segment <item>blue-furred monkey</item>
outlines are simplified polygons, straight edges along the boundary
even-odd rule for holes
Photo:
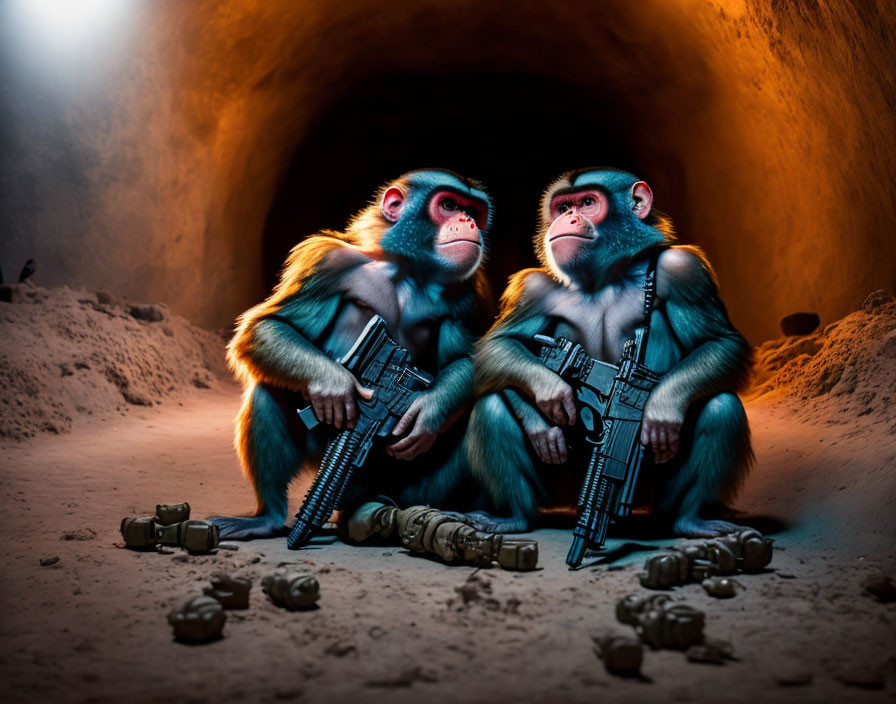
[[[593,358],[616,364],[626,342],[645,322],[645,276],[652,257],[656,262],[656,297],[651,318],[646,365],[664,376],[649,397],[644,413],[640,441],[650,448],[641,477],[652,476],[658,483],[656,511],[670,521],[674,534],[691,537],[713,536],[737,530],[740,526],[706,517],[706,512],[731,498],[743,481],[753,459],[744,407],[734,393],[745,380],[751,359],[748,345],[729,320],[713,273],[702,252],[697,247],[676,245],[670,221],[652,209],[653,195],[648,185],[630,173],[605,168],[574,171],[559,177],[544,193],[535,245],[542,268],[524,270],[513,276],[503,296],[498,320],[476,346],[474,383],[478,396],[465,443],[474,476],[483,484],[499,517],[480,514],[484,529],[512,532],[530,529],[540,503],[550,500],[546,486],[565,473],[575,472],[580,483],[585,467],[570,459],[576,452],[576,411],[570,386],[541,364],[533,352],[533,335],[563,336],[583,345]]]
[[[287,486],[303,465],[316,469],[326,442],[336,429],[354,425],[358,396],[369,398],[371,393],[335,360],[345,354],[373,315],[381,315],[394,338],[410,351],[414,364],[436,376],[433,385],[413,403],[398,424],[383,456],[372,456],[347,492],[347,504],[373,493],[386,495],[402,505],[430,503],[448,507],[470,476],[460,447],[466,423],[453,423],[472,405],[472,354],[474,342],[489,324],[490,296],[480,266],[486,244],[484,234],[491,215],[489,198],[478,183],[444,170],[412,171],[380,189],[373,202],[353,218],[345,233],[324,231],[293,247],[278,284],[269,298],[242,315],[227,354],[230,366],[245,386],[244,402],[236,422],[235,445],[245,474],[252,483],[257,497],[256,516],[212,518],[221,528],[221,537],[245,539],[281,534],[287,514]],[[310,402],[321,424],[310,431],[301,423],[296,411]]]

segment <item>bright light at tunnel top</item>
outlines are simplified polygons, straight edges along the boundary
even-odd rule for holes
[[[114,35],[122,29],[139,0],[0,0],[4,10],[2,21],[7,24],[6,31],[16,37],[19,51],[42,54],[43,62],[51,58],[65,60],[95,53],[105,45],[114,43]]]

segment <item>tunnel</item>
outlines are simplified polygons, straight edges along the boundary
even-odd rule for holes
[[[202,327],[225,327],[268,292],[290,247],[319,228],[341,229],[382,183],[412,168],[449,168],[484,182],[495,204],[487,271],[497,295],[512,272],[535,263],[531,245],[539,194],[561,171],[591,165],[608,165],[632,171],[652,185],[656,208],[672,217],[680,241],[703,247],[714,266],[732,319],[753,344],[779,335],[779,319],[796,311],[816,312],[826,324],[855,309],[871,289],[894,289],[896,131],[893,53],[894,9],[889,3],[748,1],[611,3],[474,2],[467,0],[389,4],[303,2],[141,3],[118,0],[117,23],[98,40],[67,55],[32,57],[21,11],[5,7],[0,116],[4,154],[0,200],[0,267],[13,274],[29,256],[38,262],[37,282],[106,291],[136,300],[163,302]]]

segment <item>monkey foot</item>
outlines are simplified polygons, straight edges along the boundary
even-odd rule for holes
[[[239,540],[246,540],[278,537],[284,535],[288,532],[282,521],[278,521],[271,516],[260,516],[256,517],[212,517],[207,520],[220,528],[220,539]]]
[[[479,531],[497,533],[521,533],[528,532],[530,528],[529,522],[523,518],[517,516],[503,517],[498,517],[483,511],[475,511],[463,514],[465,518],[471,521],[474,528]]]
[[[703,519],[693,516],[685,516],[677,519],[673,526],[673,531],[675,535],[688,538],[707,538],[716,537],[729,534],[744,529],[744,527],[722,520],[709,520]]]

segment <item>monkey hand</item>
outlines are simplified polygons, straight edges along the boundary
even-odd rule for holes
[[[640,440],[641,444],[652,448],[655,463],[664,463],[672,459],[678,453],[680,431],[683,423],[686,409],[681,407],[662,393],[661,387],[657,387],[648,399],[643,416]]]
[[[368,401],[373,395],[374,391],[362,386],[352,374],[344,368],[335,364],[332,369],[322,378],[314,379],[309,382],[306,393],[312,405],[315,415],[319,421],[334,425],[338,428],[347,427],[353,427],[357,417],[356,393]]]
[[[560,427],[550,425],[539,415],[534,412],[524,421],[524,429],[541,461],[547,464],[563,464],[567,459],[567,446],[563,432]]]
[[[545,418],[557,425],[575,424],[576,414],[573,391],[570,385],[565,382],[561,377],[548,369],[541,368],[529,387],[536,404],[543,414]]]
[[[432,447],[436,440],[441,423],[441,413],[435,399],[422,392],[411,404],[408,409],[393,429],[392,435],[398,437],[410,429],[407,435],[386,447],[386,453],[399,459],[410,460],[427,451]]]

